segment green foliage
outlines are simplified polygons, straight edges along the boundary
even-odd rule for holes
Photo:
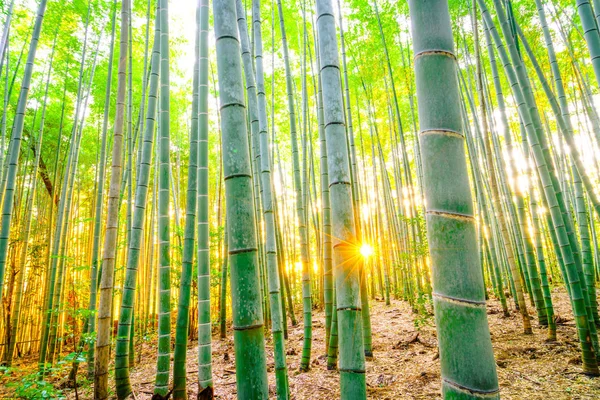
[[[14,397],[18,399],[53,399],[57,400],[66,399],[66,396],[64,395],[62,390],[57,389],[50,383],[40,378],[38,373],[33,373],[23,376],[20,381],[8,384],[8,386],[14,388]]]
[[[58,362],[57,364],[60,365],[85,362],[86,358],[85,353],[81,352],[71,352]]]
[[[432,300],[429,296],[421,295],[416,300],[414,305],[414,309],[416,312],[413,319],[413,323],[416,330],[420,331],[423,327],[428,326],[432,327],[434,324],[433,304]]]

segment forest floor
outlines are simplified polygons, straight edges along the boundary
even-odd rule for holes
[[[494,298],[488,301],[488,314],[492,340],[497,363],[501,397],[505,399],[600,399],[600,378],[591,378],[582,374],[579,348],[569,303],[565,290],[557,290],[552,293],[560,323],[557,328],[558,342],[546,343],[546,331],[535,324],[533,315],[534,335],[522,335],[520,315],[515,312],[508,318],[503,317],[500,304]],[[374,357],[367,361],[367,392],[369,399],[440,399],[440,370],[433,317],[413,314],[407,302],[392,300],[390,307],[381,301],[371,302]],[[339,399],[339,377],[337,372],[326,370],[324,316],[323,311],[315,311],[313,318],[313,354],[310,372],[298,373],[302,347],[303,329],[301,323],[289,329],[289,339],[286,345],[292,399]],[[236,399],[234,348],[230,334],[224,341],[214,336],[213,347],[213,372],[216,399]],[[147,343],[138,356],[143,361],[134,367],[131,377],[136,400],[150,399],[153,387],[156,351]],[[197,386],[196,346],[192,341],[188,354],[188,391],[191,398],[196,398]],[[15,381],[16,375],[9,377],[0,375],[0,399],[14,398],[14,387],[6,385],[10,380]],[[275,380],[273,370],[272,342],[268,336],[267,347],[270,393],[275,398]],[[94,396],[89,382],[82,382],[78,389],[79,399],[90,399]],[[76,399],[74,389],[63,391],[68,399]]]

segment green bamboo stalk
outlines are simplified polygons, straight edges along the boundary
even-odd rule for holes
[[[129,349],[130,341],[130,332],[133,326],[133,309],[136,290],[138,270],[141,253],[151,166],[152,161],[153,145],[157,104],[160,52],[160,30],[157,22],[155,28],[154,43],[151,62],[150,89],[148,99],[148,110],[146,115],[147,121],[144,134],[139,174],[137,181],[131,233],[127,256],[125,280],[121,300],[119,320],[116,338],[115,373],[116,391],[118,399],[126,399],[132,392],[130,377]]]
[[[279,220],[281,214],[279,214],[277,198],[273,186],[275,218],[276,228],[278,257],[280,257],[279,266],[283,292],[282,299],[283,325],[284,333],[284,338],[288,339],[287,318],[287,314],[289,314],[292,326],[296,326],[297,322],[295,316],[291,290],[290,289],[288,273],[285,268],[286,262],[285,249],[283,241],[283,234]],[[271,113],[272,125],[271,123],[273,149],[272,153],[273,167],[275,163],[275,155],[280,155],[274,150],[278,149],[276,141],[275,116],[275,78],[271,79]],[[271,1],[271,42],[272,46],[271,53],[271,65],[273,72],[275,68],[275,2]],[[285,187],[283,174],[280,174],[280,182],[282,187]],[[282,208],[285,209],[285,196],[282,199]],[[281,163],[278,161],[279,172],[281,172]],[[290,309],[286,309],[286,303],[289,308]],[[287,297],[287,301],[283,301]]]
[[[4,54],[9,52],[8,51],[9,34],[12,16],[13,14],[14,0],[11,0],[6,13],[6,17],[4,23],[4,27],[2,32],[2,36],[0,38],[0,76],[2,70],[4,59]],[[7,66],[7,72],[8,70],[8,64]]]
[[[596,79],[597,84],[600,86],[600,35],[598,31],[598,27],[593,13],[592,6],[588,0],[577,0],[576,3],[577,10],[581,21],[585,39],[591,59],[592,65]]]
[[[356,224],[357,238],[359,242],[363,241],[360,213],[360,195],[359,180],[357,166],[357,159],[353,126],[351,101],[349,85],[347,62],[342,9],[340,0],[337,1],[339,21],[341,52],[343,74],[344,82],[345,106],[345,120],[347,123],[347,136],[349,141],[350,151],[352,190],[354,211]],[[368,260],[365,260],[360,266],[361,280],[361,298],[362,310],[363,332],[365,351],[365,357],[373,357],[372,347],[370,311],[365,270]],[[327,179],[321,184],[327,186]],[[332,288],[327,288],[330,294],[331,297]],[[331,246],[331,239],[328,238],[329,246]],[[331,257],[331,248],[329,248],[329,257]],[[329,226],[329,237],[332,228]],[[329,267],[331,271],[331,261],[329,261]],[[327,347],[330,341],[326,339]],[[326,199],[330,204],[330,198]],[[326,308],[326,319],[327,317],[327,306]],[[330,337],[326,334],[326,338]],[[328,212],[330,215],[330,208]]]
[[[23,130],[26,107],[36,55],[42,24],[47,3],[47,0],[41,0],[37,9],[34,27],[32,37],[30,42],[28,55],[18,100],[13,126],[13,130],[11,140],[11,148],[8,160],[8,172],[5,190],[3,194],[3,200],[0,233],[0,297],[1,299],[4,285],[4,277],[8,253],[8,244],[10,235],[11,221],[13,215],[13,211],[15,188]]]
[[[310,195],[308,156],[309,148],[308,143],[310,140],[308,122],[309,117],[308,113],[307,70],[306,66],[307,62],[307,45],[306,13],[305,9],[306,3],[304,0],[302,3],[303,26],[301,74],[302,126],[301,140],[302,144],[302,173],[301,184],[301,199],[305,222],[304,239],[306,243],[306,259],[311,260],[310,235],[310,224],[306,225],[311,210]],[[300,366],[300,371],[307,372],[310,368],[310,359],[312,351],[312,305],[311,268],[310,261],[302,264],[301,280],[302,290],[303,318],[304,332],[303,348]]]
[[[581,178],[574,164],[572,167],[573,181],[575,192],[575,209],[577,217],[576,219],[578,227],[582,248],[582,257],[584,278],[584,282],[587,287],[588,295],[590,301],[587,305],[588,311],[588,316],[591,314],[590,324],[597,325],[599,321],[595,318],[598,314],[598,308],[595,283],[594,262],[591,251],[590,236],[588,221],[587,209],[583,190]]]
[[[227,224],[225,224],[224,229],[224,244],[223,259],[221,268],[221,277],[220,298],[219,307],[220,315],[219,313],[220,327],[220,338],[225,340],[226,336],[226,324],[227,292],[228,261],[229,260],[228,251],[228,241]]]
[[[287,306],[293,307],[293,304],[289,303],[286,296],[291,295],[287,291],[285,283],[286,282],[285,259],[285,250],[282,242],[279,221],[279,214],[277,200],[275,193],[274,184],[271,190],[273,194],[274,201],[273,202],[273,210],[275,221],[275,231],[277,250],[277,258],[279,279],[281,287],[281,292],[282,326],[284,339],[287,340],[288,338],[287,313],[288,313]],[[291,314],[291,318],[295,315]]]
[[[210,256],[209,252],[210,238],[209,233],[208,170],[209,155],[208,140],[208,90],[209,50],[208,45],[209,13],[208,0],[200,0],[200,18],[199,77],[198,122],[199,128],[198,147],[198,222],[198,311],[198,330],[199,346],[198,355],[199,367],[198,371],[199,399],[212,399],[213,393],[213,388],[211,362],[211,339],[210,290]]]
[[[5,154],[6,148],[5,144],[6,140],[7,120],[8,111],[9,95],[9,77],[10,57],[10,53],[7,45],[6,56],[6,72],[4,81],[3,109],[1,122],[0,153],[0,172],[3,176],[4,167],[5,165]],[[3,193],[3,184],[0,188],[0,195],[4,194]]]
[[[261,157],[260,148],[260,138],[257,113],[257,102],[249,98],[248,101],[248,109],[247,122],[250,127],[250,148],[253,185],[254,205],[255,207],[256,235],[258,242],[258,252],[260,283],[261,297],[263,301],[263,308],[264,318],[268,326],[270,320],[270,311],[266,265],[265,239],[263,236],[263,226],[261,216],[263,212],[262,195],[263,190],[260,174]],[[252,64],[254,46],[252,43],[252,53],[249,53],[250,64]],[[248,82],[246,82],[247,91],[255,90],[255,86],[249,89]],[[250,74],[254,72],[254,67],[248,69]],[[242,61],[245,69],[246,62],[242,56]],[[244,17],[246,12],[244,8]],[[256,95],[253,99],[256,100]]]
[[[546,308],[546,312],[548,316],[548,333],[547,337],[549,341],[556,341],[556,325],[550,287],[547,275],[546,264],[543,249],[543,244],[541,238],[541,229],[542,227],[539,221],[539,213],[535,197],[532,192],[531,197],[531,208],[530,210],[532,217],[534,233],[534,239],[540,272],[541,284]]]
[[[171,333],[170,292],[170,274],[171,270],[170,249],[170,223],[169,219],[170,199],[170,90],[169,63],[169,35],[168,0],[160,0],[160,60],[159,131],[159,159],[158,224],[159,246],[159,268],[158,273],[159,295],[158,320],[158,347],[157,368],[154,392],[160,399],[167,397],[170,367]]]
[[[360,206],[360,192],[358,171],[356,167],[356,151],[354,143],[354,135],[352,129],[350,98],[348,87],[347,70],[345,56],[345,48],[343,35],[341,35],[342,51],[342,65],[344,69],[344,78],[346,99],[348,103],[346,106],[346,115],[348,115],[348,136],[350,140],[352,166],[350,170],[355,172],[351,175],[352,181],[354,211],[357,229],[357,239],[361,242],[367,240],[362,228],[361,229]],[[372,338],[370,311],[367,282],[366,268],[370,265],[372,270],[372,263],[369,265],[369,259],[363,259],[360,268],[360,282],[364,347],[365,357],[373,357]],[[362,144],[362,130],[360,122],[360,113],[357,113],[359,130]],[[338,0],[338,11],[340,14],[340,30],[343,31],[341,15],[340,3]],[[327,179],[323,184],[328,185]],[[329,227],[329,236],[331,231],[331,227]],[[366,171],[365,173],[365,183],[366,181]],[[331,239],[329,237],[329,243],[331,243]],[[358,104],[358,95],[357,97],[357,106]],[[331,202],[328,198],[328,204]],[[329,345],[329,339],[326,344]]]
[[[359,250],[360,244],[356,242],[356,223],[354,217],[349,155],[344,122],[343,103],[335,20],[331,0],[316,0],[317,27],[321,65],[320,73],[323,84],[322,90],[325,128],[327,144],[332,219],[333,257],[336,285],[338,327],[340,351],[339,364],[341,399],[366,399],[365,366],[361,307],[360,298],[360,272],[358,266]]]
[[[252,195],[252,173],[246,125],[246,117],[240,55],[240,47],[237,30],[235,2],[231,0],[215,0],[213,4],[220,101],[223,163],[225,180],[227,220],[229,234],[229,252],[231,268],[231,285],[237,385],[238,398],[267,399],[268,389],[264,340],[264,324],[261,293],[259,282],[255,212]]]
[[[334,281],[333,292],[332,315],[330,337],[328,345],[327,354],[327,370],[336,370],[338,361],[338,331],[337,308],[335,285]]]
[[[133,160],[133,152],[134,144],[132,120],[133,118],[133,64],[132,35],[133,37],[131,17],[128,23],[129,36],[128,54],[127,63],[128,61],[127,73],[127,96],[126,137],[127,143],[125,176],[127,176],[127,198],[125,199],[126,217],[125,223],[126,229],[126,243],[131,243],[132,217],[133,193],[133,178],[132,174]],[[133,329],[133,323],[130,328]]]
[[[261,226],[263,221],[262,215],[263,209],[262,195],[264,191],[260,170],[261,166],[260,137],[259,126],[257,90],[255,81],[254,70],[250,48],[250,40],[248,36],[248,30],[245,16],[246,12],[240,3],[236,0],[237,17],[239,36],[240,34],[241,53],[246,86],[248,106],[248,120],[250,127],[250,140],[252,144],[251,151],[254,189],[256,218],[257,224],[257,236],[259,240],[259,249],[260,278],[263,303],[263,309],[265,313],[265,320],[269,322],[268,297],[266,293],[266,263],[268,256],[263,239]]]
[[[295,316],[294,311],[292,291],[293,288],[290,283],[290,278],[284,269],[283,279],[285,288],[285,292],[287,296],[288,311],[292,325],[296,327],[297,323]],[[282,188],[286,187],[282,166],[281,159],[279,152],[279,147],[276,141],[274,139],[273,141],[275,153],[277,156],[277,163],[280,181],[279,182]],[[281,247],[279,248],[284,249],[283,244],[285,237],[289,238],[289,225],[286,224],[282,230]],[[292,252],[291,259],[296,260],[295,251],[295,246],[291,246]],[[282,207],[285,211],[287,207],[285,196],[282,199]],[[285,243],[289,246],[289,243]]]
[[[271,190],[273,185],[271,174],[271,160],[268,133],[267,107],[264,76],[262,41],[262,32],[260,14],[260,0],[254,0],[253,5],[254,54],[256,69],[256,89],[258,112],[258,123],[260,138],[260,172],[262,184],[262,199],[266,236],[266,262],[268,277],[269,300],[271,317],[271,324],[274,347],[275,368],[278,399],[289,399],[289,390],[286,361],[285,341],[283,335],[283,326],[285,319],[282,314],[282,298],[280,289],[279,268],[277,254],[276,231],[274,209],[274,197]],[[245,32],[246,25],[245,20],[242,16],[242,2],[237,0],[237,6],[239,30],[241,34],[242,58],[248,58],[249,44]],[[247,86],[251,86],[254,81],[250,62],[243,63],[250,68],[246,75]],[[249,91],[249,101],[252,102],[251,91]]]
[[[303,279],[310,274],[310,262],[308,252],[308,238],[306,226],[306,217],[304,199],[304,194],[302,188],[299,156],[298,151],[295,107],[294,102],[293,85],[284,20],[283,11],[281,0],[277,0],[277,4],[278,8],[286,75],[286,85],[288,101],[288,108],[290,128],[290,133],[293,164],[293,172],[294,188],[296,192],[296,210],[298,225],[298,232],[300,240],[300,248],[303,277],[302,291],[303,301],[303,310],[304,338],[301,364],[300,369],[306,371],[310,365],[311,348],[312,326],[312,312],[310,288],[310,280]]]
[[[10,156],[12,148],[12,143],[14,138],[11,136],[7,152],[7,156],[4,158],[2,166],[2,180],[0,184],[0,196],[4,202],[5,197],[6,183],[8,176],[9,164]],[[22,59],[29,37],[29,35],[33,33],[33,29],[35,25],[35,20],[30,30],[28,35],[23,43],[19,56],[17,60],[9,87],[9,88],[6,94],[6,98],[11,99],[12,92]],[[5,120],[7,114],[8,108],[3,113]],[[12,128],[14,131],[14,120]],[[11,55],[8,53],[7,57]],[[29,43],[31,44],[31,40]]]
[[[598,255],[598,250],[596,233],[595,228],[595,222],[593,218],[593,213],[588,213],[588,220],[590,231],[592,248],[594,252],[591,259],[592,264],[592,270],[590,276],[593,287],[589,289],[590,291],[590,298],[595,300],[591,303],[593,316],[597,327],[599,327],[600,323],[600,318],[596,296],[597,291],[594,283],[598,281],[598,264],[600,263]]]
[[[158,163],[159,155],[158,140],[159,132],[156,128],[155,137],[157,144],[154,149],[154,173],[152,187],[153,187],[152,196],[152,206],[150,218],[150,227],[148,235],[148,242],[149,247],[147,275],[146,301],[148,309],[143,331],[144,336],[146,335],[150,324],[152,324],[151,329],[154,329],[155,301],[156,288],[155,287],[157,274],[155,266],[157,263],[154,256],[157,247],[155,244],[157,240],[157,234],[155,234],[157,227],[158,205]],[[159,120],[154,121],[159,125]]]
[[[130,5],[129,0],[123,0],[121,7],[120,47],[119,58],[117,96],[117,108],[115,117],[111,174],[108,197],[108,203],[102,267],[98,313],[94,388],[94,398],[100,400],[107,399],[109,395],[108,384],[108,370],[110,350],[110,330],[112,323],[112,296],[114,276],[116,250],[118,229],[119,199],[122,169],[123,136],[125,105],[126,77],[126,62],[128,42],[128,24]]]
[[[87,333],[95,332],[96,328],[96,313],[98,282],[100,243],[104,198],[105,173],[108,123],[112,82],[114,50],[116,23],[117,0],[114,0],[112,5],[111,30],[111,36],[108,60],[108,64],[107,79],[104,102],[104,111],[102,129],[102,134],[98,172],[98,180],[96,194],[93,234],[92,261],[91,269],[89,309],[92,314],[88,320]],[[95,355],[95,345],[90,345],[87,353],[88,373],[88,377],[92,377],[94,373]]]
[[[145,110],[147,91],[151,72],[148,63],[148,56],[150,39],[151,5],[151,0],[147,0],[146,23],[145,31],[144,54],[142,88],[142,92],[135,130],[135,135],[137,139],[137,132],[145,132],[145,118],[146,120]],[[139,145],[137,146],[136,167],[136,187],[137,185],[137,180],[140,174],[140,164],[143,145],[143,140],[139,140]]]
[[[317,110],[319,139],[320,147],[320,173],[322,217],[322,241],[324,280],[325,326],[325,354],[328,354],[332,325],[333,303],[334,299],[333,292],[332,244],[331,235],[331,210],[327,156],[327,144],[325,134],[323,107],[323,84],[320,73],[318,76]],[[316,58],[318,71],[321,67],[319,52],[317,51]]]
[[[456,75],[457,65],[453,47],[453,40],[447,0],[410,0],[409,4],[412,26],[420,126],[419,140],[423,165],[423,181],[427,203],[428,238],[432,263],[433,296],[440,353],[442,376],[442,393],[445,398],[499,398],[498,381],[487,321],[483,283],[476,242],[475,222],[466,166]],[[461,286],[453,284],[460,275]],[[454,279],[447,279],[450,273]]]
[[[199,133],[199,73],[199,66],[201,2],[197,2],[196,10],[195,60],[193,78],[193,92],[191,126],[189,162],[188,170],[186,212],[182,265],[179,293],[175,340],[174,359],[174,375],[173,398],[177,400],[187,400],[186,379],[186,363],[191,293],[192,270],[194,256],[196,221],[196,207],[198,195],[198,187]],[[206,206],[202,211],[206,213]],[[204,176],[208,176],[207,171]],[[205,201],[203,205],[208,205]]]

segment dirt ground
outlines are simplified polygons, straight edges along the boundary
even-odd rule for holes
[[[534,335],[523,336],[520,316],[515,312],[508,318],[503,318],[498,300],[490,299],[488,303],[488,314],[493,345],[497,362],[502,399],[600,399],[600,378],[590,378],[582,374],[578,343],[569,303],[564,291],[558,290],[553,293],[556,312],[561,322],[557,327],[558,342],[547,344],[545,329],[534,326]],[[440,371],[433,318],[414,315],[407,303],[393,300],[389,307],[380,301],[371,302],[374,358],[367,361],[367,391],[369,399],[440,399]],[[324,354],[324,313],[316,310],[313,319],[313,354],[310,372],[298,373],[302,345],[303,329],[301,324],[290,327],[287,354],[292,399],[334,399],[339,397],[338,372],[327,370]],[[236,399],[236,393],[233,342],[231,334],[225,340],[213,339],[213,371],[216,399]],[[143,346],[141,357],[142,362],[133,369],[132,381],[136,399],[150,399],[152,393],[155,363],[155,352],[149,344]],[[188,392],[190,398],[196,398],[197,386],[195,377],[197,372],[195,343],[190,343],[188,358]],[[272,344],[268,336],[267,345],[270,395],[275,399],[275,379],[273,369]],[[10,378],[0,376],[0,399],[10,399],[14,390],[6,386]],[[78,389],[79,399],[93,399],[92,389],[86,381]],[[75,399],[74,390],[64,391],[68,399]]]

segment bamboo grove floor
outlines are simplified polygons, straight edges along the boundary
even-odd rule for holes
[[[600,399],[600,378],[590,378],[580,373],[580,357],[575,328],[566,293],[561,288],[552,293],[560,323],[557,328],[559,342],[545,343],[545,330],[534,325],[534,336],[521,335],[520,316],[515,312],[508,318],[503,318],[498,300],[490,299],[488,303],[488,314],[493,344],[498,367],[502,399]],[[407,303],[393,300],[389,307],[380,301],[372,302],[372,318],[374,358],[367,361],[367,389],[369,399],[440,399],[440,375],[435,330],[431,316],[424,317],[413,314]],[[301,324],[290,328],[287,347],[291,394],[293,399],[334,399],[339,397],[338,374],[334,371],[327,371],[324,354],[324,313],[316,310],[313,317],[313,357],[309,373],[298,373],[302,345],[303,329]],[[213,370],[216,399],[236,399],[233,341],[230,334],[226,340],[213,339]],[[150,344],[145,344],[140,355],[142,361],[131,372],[136,399],[150,399],[152,393],[155,363],[155,352]],[[195,381],[196,367],[195,343],[190,343],[188,355],[189,387],[190,398],[196,398],[197,385]],[[272,344],[269,337],[267,343],[269,378],[271,397],[275,399],[275,386],[273,370]],[[10,377],[0,376],[0,399],[10,399],[14,390],[7,386],[8,381],[19,379],[17,374]],[[88,382],[82,382],[78,389],[79,399],[92,399],[93,393]],[[34,359],[20,361],[17,365],[24,371],[35,367]],[[69,389],[64,391],[68,399],[75,399],[74,390]],[[55,377],[57,386],[64,377]]]

